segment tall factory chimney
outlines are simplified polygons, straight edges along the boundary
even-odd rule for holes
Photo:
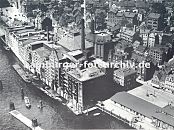
[[[83,18],[81,21],[81,50],[84,51],[85,49],[85,24],[84,26],[85,22]]]
[[[91,33],[94,34],[95,30],[95,22],[92,18],[91,23]]]

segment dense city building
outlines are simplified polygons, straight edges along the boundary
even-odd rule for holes
[[[163,26],[163,19],[161,15],[156,13],[150,13],[147,17],[147,26],[154,30],[161,30]]]
[[[85,117],[78,117],[83,120],[87,115],[89,121],[104,112],[119,119],[135,129],[149,129],[158,130],[160,129],[173,130],[174,126],[173,101],[174,97],[174,52],[174,17],[174,2],[170,0],[162,1],[164,0],[38,0],[9,0],[11,7],[3,7],[0,2],[0,18],[3,23],[0,27],[0,43],[2,40],[2,47],[4,48],[0,54],[12,51],[18,61],[10,64],[6,69],[13,67],[26,84],[24,85],[19,82],[19,88],[25,86],[31,86],[36,88],[53,99],[54,105],[48,107],[55,109],[53,116],[57,112],[55,105],[60,104],[66,105],[73,113],[77,115],[81,114]],[[42,110],[48,109],[41,102],[37,107]],[[30,97],[23,98],[27,107]],[[36,99],[45,97],[39,93],[35,98]],[[21,88],[21,96],[28,95]],[[35,92],[34,88],[30,89],[29,94]],[[64,113],[68,114],[68,109],[59,117],[64,117]],[[13,90],[18,91],[16,88],[8,91],[9,94]],[[7,102],[13,100],[8,96]],[[84,126],[90,126],[78,121]],[[15,58],[9,56],[10,60]],[[7,70],[2,69],[2,73]],[[10,110],[10,115],[14,112]],[[61,118],[62,122],[64,122],[64,118]],[[61,107],[59,111],[65,108]],[[74,126],[78,128],[79,124]],[[10,82],[18,82],[10,80]],[[35,109],[33,106],[31,111]]]
[[[107,88],[108,87],[103,84],[106,84],[105,77],[105,73],[99,69],[94,67],[92,68],[87,68],[82,70],[78,70],[78,68],[71,71],[67,72],[67,81],[68,83],[63,95],[64,95],[65,99],[66,99],[69,101],[69,105],[75,109],[75,111],[79,111],[81,112],[91,105],[91,100],[96,101],[101,95],[101,94],[105,92]]]
[[[114,71],[114,81],[118,84],[128,89],[130,89],[134,87],[135,87],[137,75],[137,73],[134,69],[128,68],[126,69],[118,69]]]

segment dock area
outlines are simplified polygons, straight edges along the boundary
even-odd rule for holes
[[[27,79],[26,74],[24,70],[17,64],[11,66],[15,69],[15,70],[20,76],[24,81],[28,81],[28,77]]]
[[[91,112],[99,108],[95,107],[91,107],[93,108],[90,108],[86,110],[83,111],[84,114]]]
[[[32,122],[31,120],[26,117],[16,110],[14,110],[10,112],[9,113],[20,121],[28,127],[32,129],[30,130],[44,130],[38,126],[37,127],[33,127]]]
[[[142,121],[134,122],[134,119],[138,117],[140,117],[136,115],[118,106],[114,105],[110,99],[107,100],[103,101],[101,105],[99,102],[96,106],[102,111],[119,120],[138,130],[143,130],[141,129],[150,130],[159,130],[158,128],[154,126],[151,122],[148,121],[144,118],[140,118],[142,119],[138,118]]]

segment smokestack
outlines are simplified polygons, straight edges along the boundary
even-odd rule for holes
[[[84,51],[85,49],[85,26],[84,25],[85,23],[83,18],[81,21],[81,50]]]
[[[91,33],[94,34],[95,30],[95,21],[93,19],[91,22]]]
[[[47,27],[47,41],[50,41],[49,37],[49,33],[48,26]]]

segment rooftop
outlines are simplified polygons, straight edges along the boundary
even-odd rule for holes
[[[164,54],[162,53],[166,51],[165,48],[156,46],[150,48],[150,52],[154,52],[154,51],[159,53],[162,54]]]
[[[139,8],[148,8],[149,7],[149,3],[144,1],[136,1],[136,7]]]
[[[111,35],[107,33],[100,33],[96,35],[95,36],[96,43],[106,43],[110,41],[111,41]]]
[[[29,38],[25,40],[24,39],[22,43],[23,45],[24,46],[38,41],[42,41],[40,39],[40,37],[27,37]]]
[[[122,105],[139,113],[147,117],[151,118],[152,116],[156,111],[161,109],[161,108],[144,100],[137,97],[126,92],[120,92],[111,97],[111,100],[116,102]]]
[[[165,106],[163,109],[162,107],[162,111],[174,117],[174,106],[170,105]]]
[[[157,19],[160,17],[160,14],[156,13],[150,13],[148,16],[148,18]]]
[[[71,36],[67,34],[59,40],[58,43],[66,48],[71,51],[77,50],[81,49],[81,35],[75,36]],[[93,47],[93,43],[89,41],[86,40],[85,43],[85,48],[89,48]]]
[[[118,44],[116,44],[115,48],[118,49],[124,50],[132,45],[128,42],[124,40],[120,40]]]
[[[136,32],[132,30],[130,30],[126,29],[121,32],[125,34],[133,37]]]
[[[132,53],[132,55],[131,59],[140,63],[141,62],[146,60],[146,57],[135,53]]]
[[[77,69],[79,68],[75,69],[74,69],[68,72],[68,74],[80,81],[83,82],[93,79],[100,77],[105,75],[105,73],[101,71],[101,70],[96,67],[91,67],[93,68],[88,68],[81,70]]]
[[[109,12],[116,13],[119,11],[116,9],[111,8],[109,11]]]
[[[119,5],[123,7],[135,7],[135,2],[133,1],[120,1]]]
[[[34,29],[22,29],[24,30],[19,30],[15,31],[15,34],[19,35],[24,33],[28,33],[31,32],[32,33],[37,31]]]
[[[136,74],[136,71],[134,69],[130,68],[123,68],[125,69],[121,68],[114,71],[115,76],[116,75],[124,77],[134,74]]]
[[[34,26],[19,26],[21,27],[17,26],[19,27],[9,27],[8,29],[13,32],[14,31],[16,31],[28,29],[34,29]]]
[[[134,18],[136,15],[136,13],[128,12],[124,12],[125,17],[128,18]]]
[[[44,59],[44,58],[48,57],[51,53],[51,51],[43,47],[41,47],[39,48],[34,50],[36,53],[37,51],[37,53],[40,57],[43,61]]]
[[[159,81],[163,81],[164,82],[166,78],[167,75],[166,75],[165,71],[155,71],[154,76],[157,76],[159,80]],[[153,80],[152,81],[153,83]]]
[[[147,49],[148,48],[142,45],[140,45],[137,47],[137,51],[142,52],[140,53],[144,53]]]
[[[113,27],[112,26],[111,31],[115,31],[120,29],[121,27],[118,25]]]
[[[150,30],[145,28],[145,27],[141,28],[140,29],[140,34],[146,34],[150,33]]]
[[[174,107],[170,108],[171,106],[167,106],[168,108],[167,109],[168,111],[167,112],[163,112],[163,109],[157,112],[152,114],[152,118],[153,117],[160,120],[161,121],[162,121],[168,124],[169,125],[174,126],[174,117],[170,115],[167,113],[171,113],[171,111],[173,116],[174,111],[173,108]]]

